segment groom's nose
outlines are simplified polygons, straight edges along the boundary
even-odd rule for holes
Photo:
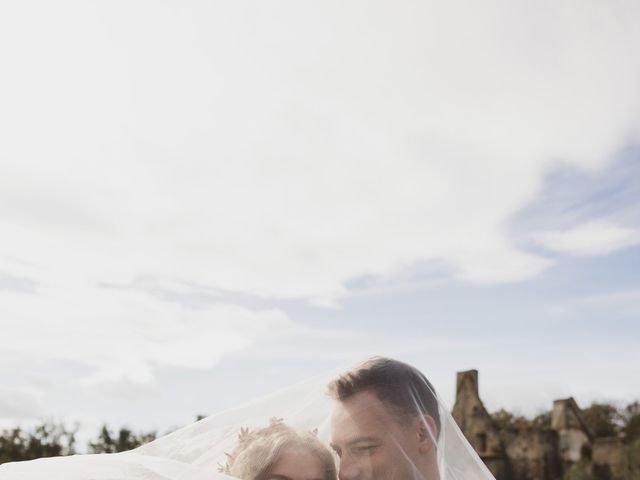
[[[340,461],[338,476],[339,480],[359,480],[361,476],[361,469],[357,462],[343,456]]]

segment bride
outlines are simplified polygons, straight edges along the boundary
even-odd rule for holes
[[[252,431],[243,428],[238,438],[238,444],[232,453],[228,454],[227,464],[219,470],[242,480],[336,480],[337,476],[334,459],[330,451],[317,438],[315,432],[307,432],[301,433],[286,425],[282,419],[272,418],[269,426]]]
[[[44,459],[0,465],[0,480],[125,480],[228,480],[232,478],[244,480],[336,480],[358,480],[494,480],[491,474],[468,443],[424,374],[416,368],[396,360],[376,357],[341,372],[315,378],[273,394],[213,415],[133,450],[117,454],[81,455]]]

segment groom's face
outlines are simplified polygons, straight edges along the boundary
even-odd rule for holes
[[[414,459],[418,456],[419,450],[411,422],[403,423],[390,410],[372,391],[362,391],[336,404],[331,420],[332,436],[331,445],[340,458],[339,480],[410,480],[417,477]]]

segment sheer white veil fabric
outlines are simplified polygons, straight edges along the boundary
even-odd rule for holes
[[[267,396],[210,416],[133,450],[117,454],[83,455],[51,458],[0,465],[0,480],[34,480],[38,479],[57,480],[229,480],[229,476],[220,472],[220,466],[225,465],[228,453],[237,445],[240,428],[255,429],[265,427],[273,417],[298,430],[317,430],[317,436],[329,449],[336,424],[332,425],[332,413],[339,403],[327,394],[327,385],[336,375],[336,371],[330,374],[316,377]],[[432,439],[437,446],[434,450],[439,480],[494,480],[492,475],[469,444],[439,397],[435,397],[441,428]],[[370,474],[362,476],[362,480],[382,480]],[[438,478],[422,478],[418,475],[414,480],[438,480]],[[406,462],[411,462],[411,455],[403,453]],[[336,466],[342,460],[336,455]],[[420,402],[412,399],[417,409]]]

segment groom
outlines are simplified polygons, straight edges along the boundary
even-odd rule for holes
[[[342,374],[328,385],[328,392],[336,401],[331,420],[332,439],[330,444],[340,458],[339,480],[439,480],[436,457],[436,445],[440,427],[440,418],[437,399],[433,387],[422,373],[410,365],[388,358],[375,357]]]

